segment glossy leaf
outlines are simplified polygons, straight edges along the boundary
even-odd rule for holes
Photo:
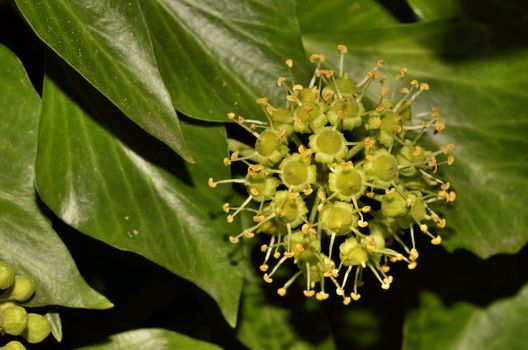
[[[153,50],[147,26],[138,1],[123,2],[101,1],[55,1],[51,2],[20,0],[15,3],[38,36],[82,74],[137,124],[165,143],[187,160],[193,160],[185,144],[177,116],[166,87],[161,77]]]
[[[431,139],[433,143],[442,144],[452,143],[457,145],[455,165],[444,169],[445,175],[457,191],[457,199],[453,208],[447,212],[448,227],[455,234],[448,234],[447,245],[448,249],[465,248],[483,257],[503,252],[510,253],[518,251],[528,240],[528,217],[525,213],[526,194],[528,190],[528,165],[525,154],[528,144],[525,131],[528,127],[528,118],[524,107],[528,96],[525,90],[525,83],[528,78],[526,67],[528,50],[518,48],[519,38],[511,36],[500,43],[504,48],[499,52],[494,38],[503,37],[501,33],[493,31],[482,25],[464,21],[450,21],[446,20],[384,29],[321,35],[305,36],[305,44],[308,50],[329,53],[330,64],[336,65],[338,57],[334,45],[342,42],[348,45],[352,65],[348,66],[349,73],[355,80],[360,80],[379,58],[385,59],[384,72],[390,76],[396,75],[401,67],[408,67],[410,76],[429,83],[432,89],[417,100],[415,106],[417,112],[427,111],[433,106],[438,107],[447,125],[445,132]]]
[[[291,0],[269,3],[256,0],[233,1],[203,0],[198,1],[178,0],[157,0],[120,2],[95,0],[39,2],[24,0],[18,0],[17,5],[39,36],[133,120],[148,131],[184,155],[184,148],[173,107],[191,117],[216,121],[225,121],[227,113],[233,111],[257,118],[264,118],[262,110],[255,102],[255,98],[265,95],[275,100],[282,95],[282,90],[277,88],[275,82],[278,76],[287,74],[285,60],[290,57],[299,64],[299,73],[307,74],[298,26],[295,15],[295,2]]]
[[[423,294],[420,308],[407,315],[404,330],[403,350],[414,350],[489,349],[525,349],[528,345],[528,341],[525,335],[528,324],[526,316],[528,312],[528,286],[526,286],[511,298],[500,299],[488,306],[483,308],[467,303],[459,303],[446,307],[434,294]]]
[[[118,248],[135,252],[193,282],[211,295],[218,303],[225,317],[231,325],[235,324],[242,283],[242,277],[236,268],[231,265],[228,256],[230,247],[225,238],[230,230],[239,230],[226,224],[224,217],[219,217],[224,191],[215,192],[207,186],[206,177],[224,178],[229,176],[227,168],[221,163],[227,152],[224,127],[185,121],[185,127],[197,164],[189,167],[167,148],[131,123],[101,95],[57,59],[50,59],[50,74],[45,80],[37,168],[37,188],[45,203],[64,221],[82,232]]]
[[[48,218],[44,215],[42,205],[38,202],[34,188],[35,170],[34,164],[37,152],[37,130],[39,118],[40,99],[30,82],[20,61],[4,46],[0,45],[0,138],[0,219],[0,259],[8,262],[14,266],[17,272],[30,276],[36,283],[36,295],[26,304],[30,306],[61,305],[71,307],[103,309],[113,306],[108,300],[90,288],[83,279],[66,247],[52,229]]]
[[[125,350],[148,349],[164,350],[181,349],[206,350],[221,350],[221,348],[213,344],[191,338],[187,336],[174,332],[162,329],[153,329],[141,329],[129,331],[111,336],[109,340],[101,344],[79,348],[78,350]]]
[[[303,35],[310,34],[347,31],[347,30],[356,29],[360,30],[365,29],[382,27],[397,23],[397,21],[384,6],[374,0],[357,0],[352,2],[340,0],[297,0],[297,12],[301,29]]]
[[[407,0],[413,11],[419,19],[424,20],[432,20],[453,17],[463,14],[463,1],[451,0],[443,0],[439,1],[433,0]]]

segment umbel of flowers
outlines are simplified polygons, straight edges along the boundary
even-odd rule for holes
[[[267,122],[247,119],[230,112],[227,117],[255,137],[254,148],[230,139],[230,157],[223,159],[226,167],[237,161],[247,165],[247,173],[244,178],[226,179],[209,179],[209,186],[234,183],[243,185],[248,193],[247,199],[237,207],[225,202],[223,208],[230,224],[241,211],[252,212],[254,225],[229,238],[232,243],[259,235],[267,238],[260,248],[264,256],[260,268],[265,282],[272,283],[277,270],[285,263],[293,264],[298,270],[276,291],[283,297],[296,279],[303,276],[306,281],[304,295],[322,300],[328,299],[330,289],[343,299],[344,305],[359,299],[364,273],[371,272],[384,290],[389,288],[394,279],[390,274],[390,263],[405,263],[410,270],[416,268],[419,254],[414,240],[426,237],[433,244],[441,244],[441,238],[432,227],[443,228],[447,223],[432,206],[453,202],[456,196],[449,184],[437,177],[438,167],[453,164],[454,158],[450,153],[455,147],[449,143],[438,150],[428,150],[419,143],[427,132],[438,133],[446,128],[436,107],[413,115],[412,104],[418,96],[429,89],[429,85],[413,80],[406,82],[407,69],[403,68],[395,78],[395,86],[391,91],[385,85],[386,78],[380,73],[384,61],[379,61],[360,83],[354,84],[342,70],[346,46],[338,45],[341,55],[339,74],[325,67],[325,56],[316,53],[308,59],[316,67],[307,87],[298,83],[291,78],[279,77],[276,84],[285,92],[284,106],[272,106],[266,97],[257,99],[267,118]],[[361,101],[373,83],[380,84],[380,100],[369,110]],[[286,60],[291,74],[292,60]]]

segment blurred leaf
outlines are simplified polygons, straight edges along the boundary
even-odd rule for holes
[[[101,95],[58,59],[50,59],[49,71],[44,83],[42,114],[37,165],[37,188],[45,203],[64,221],[82,232],[120,249],[136,252],[194,283],[207,292],[216,300],[229,323],[235,325],[243,277],[229,262],[229,247],[224,236],[234,229],[226,223],[224,218],[218,216],[223,199],[222,192],[215,192],[206,185],[206,176],[221,178],[229,177],[227,168],[221,162],[227,153],[225,132],[221,126],[185,121],[186,129],[197,164],[189,167],[169,149],[131,123]]]
[[[51,332],[51,333],[55,339],[59,342],[61,342],[63,337],[62,323],[61,321],[60,314],[56,312],[49,312],[44,315],[48,320],[50,324]]]
[[[30,82],[21,63],[14,54],[4,47],[0,45],[0,139],[0,213],[0,258],[15,266],[17,272],[30,276],[37,284],[35,296],[26,304],[30,306],[59,305],[71,307],[103,309],[113,306],[108,300],[90,288],[83,279],[64,244],[52,229],[49,221],[42,211],[37,199],[34,186],[35,172],[34,164],[37,152],[37,133],[40,104],[40,99]]]
[[[398,22],[378,1],[372,0],[357,0],[353,1],[333,0],[297,0],[297,12],[302,34],[312,34],[344,31],[354,29],[363,29],[383,27]]]
[[[413,11],[419,19],[424,20],[432,20],[453,17],[463,14],[463,8],[462,1],[458,0],[407,0]]]
[[[192,338],[178,333],[162,329],[138,329],[114,335],[110,337],[109,341],[99,345],[88,346],[77,349],[80,350],[135,350],[139,349],[166,350],[180,349],[207,350],[221,350],[221,348],[213,344],[198,340]]]
[[[320,303],[304,297],[300,288],[291,285],[289,293],[286,297],[279,297],[276,293],[277,285],[265,285],[261,279],[256,276],[256,268],[247,263],[246,272],[246,281],[244,285],[240,319],[238,329],[238,337],[242,343],[252,350],[334,350],[335,346],[328,321]]]
[[[447,212],[448,228],[454,229],[455,234],[448,237],[447,245],[448,249],[465,248],[483,257],[503,252],[510,253],[518,251],[528,240],[528,217],[525,213],[526,194],[528,190],[528,165],[526,161],[528,117],[525,106],[528,96],[525,88],[528,77],[528,50],[517,48],[519,42],[517,37],[503,37],[501,44],[505,49],[497,49],[495,38],[502,37],[500,32],[490,31],[484,26],[471,22],[446,20],[384,29],[331,34],[311,35],[304,38],[305,46],[311,51],[327,53],[331,65],[336,65],[338,56],[334,48],[337,43],[346,43],[354,65],[348,67],[349,74],[356,80],[363,78],[368,70],[372,68],[378,59],[384,58],[386,63],[383,71],[390,76],[395,75],[401,67],[409,67],[409,77],[430,83],[432,89],[415,102],[415,112],[428,111],[433,105],[439,108],[447,125],[445,132],[430,139],[439,145],[453,143],[458,147],[454,153],[457,160],[453,166],[442,169],[457,191],[457,199],[453,208]]]
[[[16,0],[18,7],[40,37],[133,120],[146,130],[185,156],[190,156],[184,145],[173,107],[191,117],[215,121],[225,121],[227,113],[233,111],[257,118],[264,117],[262,110],[253,100],[265,94],[273,100],[284,94],[274,83],[279,76],[288,74],[284,60],[291,58],[298,63],[298,74],[307,74],[298,25],[295,14],[295,0],[268,3],[255,0],[232,1],[224,0],[157,0],[118,2],[107,0],[89,0],[41,2]]]
[[[489,350],[496,349],[524,349],[528,347],[528,340],[525,335],[528,324],[528,284],[518,294],[510,298],[500,299],[486,308],[482,308],[466,303],[458,303],[449,307],[444,306],[437,296],[428,293],[423,295],[420,308],[413,311],[407,316],[404,328],[404,337],[402,349],[407,350],[418,350],[485,349]]]

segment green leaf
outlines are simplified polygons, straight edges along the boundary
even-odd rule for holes
[[[103,309],[113,306],[108,300],[90,288],[83,279],[66,247],[52,229],[49,221],[42,211],[41,205],[37,200],[34,186],[35,172],[34,164],[37,152],[37,134],[40,99],[33,87],[20,61],[4,46],[0,45],[0,120],[0,194],[0,240],[1,244],[0,259],[8,262],[14,266],[18,273],[29,275],[36,283],[36,295],[26,304],[30,306],[59,305],[71,307]]]
[[[306,36],[304,42],[309,50],[327,53],[330,64],[337,65],[338,55],[334,48],[337,43],[344,43],[349,47],[350,59],[355,65],[348,65],[348,73],[356,80],[362,79],[380,57],[385,59],[384,72],[390,76],[396,75],[401,67],[409,67],[409,76],[431,84],[431,90],[416,100],[415,107],[416,112],[428,111],[432,106],[439,107],[448,128],[441,134],[430,139],[438,145],[452,143],[457,146],[455,164],[450,167],[443,167],[445,175],[457,192],[457,199],[453,208],[447,212],[448,228],[453,229],[455,234],[449,235],[447,245],[448,249],[465,248],[474,252],[481,257],[488,257],[494,254],[517,252],[528,240],[528,217],[525,213],[526,194],[528,190],[528,166],[525,155],[528,145],[525,131],[528,127],[528,119],[525,108],[527,97],[525,82],[528,78],[528,50],[517,48],[518,38],[512,36],[500,42],[507,48],[501,51],[493,44],[496,37],[506,37],[500,32],[492,31],[482,25],[464,21],[450,21],[446,20],[384,29],[332,34]]]
[[[451,0],[443,0],[439,1],[433,0],[406,0],[409,4],[413,11],[419,19],[424,20],[432,20],[453,17],[463,14],[463,1]],[[482,2],[478,5],[481,6]]]
[[[297,0],[297,12],[301,29],[303,35],[310,34],[334,32],[340,32],[355,29],[365,29],[383,27],[398,22],[385,7],[378,2],[373,0],[358,0],[351,2],[340,0]]]
[[[82,347],[77,350],[123,350],[150,349],[163,350],[182,349],[205,350],[222,350],[217,345],[194,339],[185,335],[162,329],[153,329],[141,329],[129,331],[111,336],[107,342],[97,345]]]
[[[227,113],[232,111],[260,119],[265,116],[254,99],[265,95],[275,101],[284,93],[275,84],[277,77],[288,75],[284,60],[291,58],[298,62],[297,73],[308,74],[296,18],[294,0],[266,3],[256,0],[233,1],[223,0],[178,1],[156,0],[119,2],[103,0],[37,2],[26,0],[17,0],[17,5],[36,33],[63,58],[112,101],[128,116],[146,130],[189,158],[173,108],[193,118],[215,121],[225,121]]]
[[[207,186],[206,177],[225,178],[230,174],[221,161],[227,153],[224,127],[188,121],[183,122],[189,139],[197,165],[188,166],[166,147],[131,123],[102,96],[65,65],[54,59],[50,59],[49,75],[45,78],[37,166],[37,188],[44,202],[67,223],[84,233],[118,248],[138,253],[194,283],[207,292],[216,300],[229,323],[235,325],[242,284],[241,273],[229,262],[230,247],[224,236],[234,229],[220,216],[223,192],[215,192]]]
[[[510,298],[500,299],[487,307],[483,308],[464,302],[447,307],[434,295],[429,293],[422,295],[422,300],[419,308],[407,315],[404,330],[403,350],[416,350],[425,349],[430,350],[473,349],[525,349],[528,345],[528,341],[525,334],[528,327],[528,319],[526,315],[528,311],[528,284],[514,296]]]

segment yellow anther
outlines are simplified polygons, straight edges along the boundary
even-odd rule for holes
[[[230,157],[230,160],[233,161],[237,160],[239,156],[239,152],[237,151],[236,151],[232,153]]]
[[[324,258],[323,263],[328,266],[332,266],[333,264],[332,258],[331,260],[329,257],[325,257],[327,258]]]
[[[294,252],[285,252],[283,253],[286,258],[290,258],[294,256]]]
[[[317,194],[318,198],[322,201],[325,201],[326,200],[326,196],[324,192],[320,191]]]
[[[228,215],[226,218],[226,220],[228,223],[232,223],[234,221],[234,217],[232,215]]]
[[[351,298],[347,296],[348,297],[344,297],[343,302],[344,305],[349,305],[351,301]]]
[[[260,265],[259,269],[263,272],[264,272],[268,271],[269,267],[267,264],[264,264]]]
[[[368,226],[368,222],[367,221],[359,220],[358,219],[358,223],[357,221],[359,227],[364,228]]]
[[[419,155],[423,152],[423,148],[419,146],[415,146],[415,148],[413,154],[414,156],[418,156]]]
[[[212,188],[213,188],[217,187],[217,183],[215,182],[214,182],[213,178],[209,178],[208,181],[208,186]]]
[[[267,283],[272,283],[273,281],[273,280],[266,272],[263,276],[263,280]]]
[[[390,196],[395,194],[396,193],[396,189],[393,187],[389,189],[387,189],[385,190],[385,194]]]
[[[263,221],[265,217],[263,216],[265,215],[254,215],[256,216],[252,216],[254,217],[252,218],[254,222],[259,222]]]
[[[374,79],[378,74],[378,72],[376,71],[369,71],[367,74],[368,78],[370,79]]]
[[[447,223],[445,218],[442,218],[437,224],[437,225],[439,228],[443,228],[446,227]]]
[[[234,244],[239,242],[239,238],[234,236],[229,236],[229,239],[231,243],[235,243]]]
[[[304,89],[304,87],[300,84],[295,84],[292,88],[293,91],[300,91]]]
[[[222,207],[223,211],[227,213],[230,211],[230,203],[227,202],[223,204]]]
[[[456,193],[454,191],[450,191],[452,192],[449,192],[449,201],[453,202],[454,200],[455,202],[456,197]]]
[[[347,47],[345,45],[341,44],[337,46],[338,50],[343,54],[346,54],[348,51]]]
[[[293,95],[289,95],[286,97],[287,101],[294,103],[297,101],[297,97]]]
[[[419,226],[421,231],[425,233],[426,232],[428,231],[428,226],[426,224],[422,224]]]
[[[255,131],[256,129],[256,124],[250,124],[249,127],[251,130]]]
[[[325,291],[321,291],[316,294],[316,298],[317,300],[322,301],[328,299],[329,295],[330,294],[323,292]]]
[[[385,60],[381,59],[377,61],[377,67],[381,68],[382,66],[383,68],[384,62],[384,61]]]
[[[265,108],[266,111],[268,115],[272,115],[273,113],[273,107],[271,105],[267,105]]]
[[[449,189],[450,188],[450,184],[451,183],[447,182],[443,184],[441,184],[440,188],[441,186],[441,189],[445,191]]]
[[[419,254],[417,250],[418,249],[413,248],[410,251],[410,256],[414,259],[412,260],[416,260],[419,256]]]
[[[441,150],[443,154],[447,155],[447,154],[455,149],[455,146],[453,144],[450,144],[440,147],[440,151]]]
[[[260,251],[262,252],[266,252],[268,248],[268,245],[266,244],[264,244],[260,246]]]
[[[261,165],[257,164],[252,164],[248,166],[248,173],[251,175],[259,173],[263,171],[264,169],[265,168]]]
[[[411,270],[415,269],[417,265],[417,262],[415,261],[411,261],[408,265],[408,269]]]
[[[375,140],[373,138],[369,137],[368,137],[363,141],[365,148],[369,148],[373,146],[375,144]]]
[[[375,197],[375,193],[373,192],[367,192],[366,195],[368,198],[373,198]]]
[[[286,289],[284,288],[280,288],[277,290],[277,294],[281,296],[285,296],[286,294]]]
[[[227,114],[228,119],[232,120],[233,119],[234,119],[236,115],[234,114],[236,113],[230,112]]]
[[[254,187],[249,190],[251,191],[249,191],[251,195],[255,197],[259,196],[259,194],[258,190]]]
[[[362,296],[358,293],[352,292],[350,295],[351,299],[355,301],[358,301],[361,297]]]
[[[282,77],[277,78],[277,84],[278,86],[282,86],[286,80],[286,78],[281,76]]]
[[[294,248],[297,253],[302,253],[305,249],[301,244],[297,243]]]
[[[223,164],[226,166],[232,165],[230,164],[232,163],[231,160],[229,158],[225,157],[223,160]]]
[[[306,148],[302,145],[301,144],[298,148],[298,152],[304,157],[308,157],[312,154],[312,150],[310,148]]]
[[[304,290],[303,293],[306,297],[310,298],[310,297],[314,296],[315,292],[314,290]]]
[[[419,82],[415,79],[414,78],[411,82],[411,86],[415,87],[416,88],[420,87],[419,86]]]
[[[431,243],[434,245],[438,245],[440,244],[442,240],[440,236],[437,236],[431,240]]]
[[[321,54],[313,54],[309,57],[309,61],[312,63],[321,62],[325,62],[325,56]]]
[[[315,236],[316,234],[317,236],[317,230],[314,228],[310,228],[309,231],[311,234]]]
[[[318,205],[317,208],[318,212],[321,212],[324,208],[324,203],[323,205],[322,203]]]
[[[282,212],[282,208],[278,207],[276,207],[274,211],[275,211],[275,214],[280,216]]]
[[[407,207],[411,207],[413,204],[413,200],[411,198],[407,198],[406,201],[406,205]]]
[[[401,89],[400,87],[400,92],[404,94],[409,94],[410,92],[410,90],[406,87],[402,87]]]
[[[280,253],[279,252],[275,252],[273,255],[274,258],[276,259],[280,258]]]
[[[428,91],[430,87],[428,83],[421,83],[419,87],[420,87],[420,90],[424,91]]]
[[[308,233],[309,229],[310,229],[310,225],[305,223],[305,224],[302,225],[301,230],[304,233]]]
[[[381,95],[382,97],[386,96],[389,92],[389,89],[387,87],[383,86],[381,89]]]
[[[286,134],[286,130],[283,128],[281,128],[277,134],[277,136],[278,140],[282,140]]]
[[[293,66],[293,60],[291,59],[287,59],[285,62],[286,65],[290,68],[294,67]]]
[[[363,213],[367,213],[371,211],[371,206],[367,205],[366,205],[362,207],[361,210]]]
[[[452,165],[454,163],[455,159],[455,157],[451,155],[449,155],[447,159],[447,163],[448,165]]]
[[[304,195],[308,196],[313,192],[313,188],[311,187],[309,187],[303,191]]]
[[[445,128],[445,123],[443,121],[439,120],[437,120],[435,124],[435,130],[438,132],[440,132],[444,130]]]
[[[388,273],[390,270],[390,266],[386,265],[382,265],[381,267],[381,271],[384,273]]]
[[[290,199],[294,199],[298,197],[299,197],[300,194],[297,192],[289,192],[288,195]]]

